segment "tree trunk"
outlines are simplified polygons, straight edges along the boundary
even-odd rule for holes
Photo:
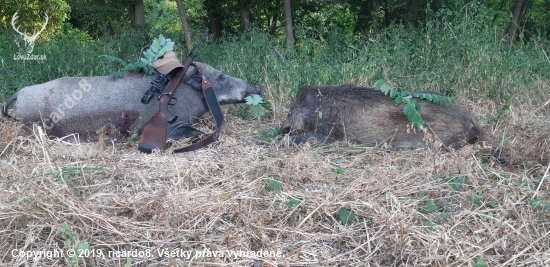
[[[241,23],[244,31],[248,31],[251,29],[250,12],[250,1],[248,0],[239,0],[240,13],[241,17]]]
[[[145,25],[144,2],[143,0],[134,0],[130,7],[130,15],[131,21],[133,26],[138,27],[142,27]]]
[[[520,19],[527,4],[528,0],[516,0],[514,6],[512,10],[512,19],[509,24],[507,29],[506,34],[510,41],[510,46],[513,45],[514,40],[515,40]]]
[[[373,19],[372,12],[374,8],[374,1],[368,0],[363,0],[359,9],[359,11],[356,23],[354,28],[354,32],[356,33],[363,32],[367,32],[370,28],[371,23]]]
[[[193,47],[193,45],[191,39],[190,32],[187,20],[185,7],[183,6],[182,1],[183,0],[176,0],[177,6],[179,13],[182,25],[184,32],[185,40],[188,51],[190,51]]]
[[[280,11],[280,4],[281,0],[275,0],[275,7],[272,13],[273,14],[272,18],[271,23],[272,24],[268,25],[269,30],[269,34],[272,36],[274,36],[276,29],[279,15]]]
[[[208,13],[209,27],[211,32],[212,32],[214,39],[215,40],[219,39],[222,35],[222,25],[221,16],[219,13],[215,12],[210,12]]]
[[[219,11],[218,9],[219,3],[219,1],[215,0],[205,0],[204,3],[207,13],[208,23],[210,32],[213,34],[214,40],[215,40],[219,39],[222,35],[223,28],[222,21],[222,16]]]
[[[293,29],[292,18],[290,0],[284,0],[284,15],[285,19],[286,37],[286,44],[287,52],[290,52],[294,51],[294,40]]]
[[[383,0],[383,4],[384,18],[384,27],[389,27],[390,23],[389,14],[389,7],[388,2],[387,0]]]
[[[408,0],[407,5],[407,13],[406,24],[407,28],[416,28],[418,11],[418,0]]]

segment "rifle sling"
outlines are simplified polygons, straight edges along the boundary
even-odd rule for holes
[[[201,69],[196,64],[192,64],[201,76],[203,93],[205,97],[208,106],[215,120],[216,124],[216,130],[205,138],[197,142],[184,147],[183,148],[175,149],[172,153],[180,153],[192,151],[202,148],[212,143],[217,141],[220,133],[221,128],[223,124],[224,116],[218,101],[212,84],[204,75]]]

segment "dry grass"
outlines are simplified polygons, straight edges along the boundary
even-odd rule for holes
[[[249,139],[264,129],[278,125],[286,114],[284,108],[276,109],[272,119],[262,122],[244,121],[229,115],[218,147],[185,154],[141,154],[133,147],[122,144],[72,144],[59,140],[49,140],[37,129],[34,135],[21,137],[14,123],[3,123],[0,127],[0,171],[2,176],[0,194],[0,261],[2,266],[69,266],[69,257],[19,256],[19,252],[60,251],[69,249],[59,231],[65,221],[83,242],[87,242],[95,254],[80,260],[80,266],[161,266],[265,266],[469,266],[480,258],[490,266],[550,266],[550,210],[541,207],[534,209],[530,201],[534,198],[550,205],[548,168],[550,151],[548,105],[526,103],[512,107],[505,117],[491,124],[494,136],[503,136],[510,145],[511,166],[502,166],[480,154],[477,145],[444,154],[416,150],[402,151],[368,148],[344,144],[320,147],[280,147],[276,145],[258,145]],[[484,117],[497,109],[489,103],[467,103],[468,107]],[[359,219],[343,224],[338,214],[343,207],[357,215]],[[230,256],[227,252],[260,251],[280,254],[261,257],[250,255]],[[282,183],[282,191],[270,191],[265,188],[274,178]],[[185,255],[157,255],[164,251],[192,253],[190,259]],[[141,252],[129,258],[113,253],[125,251]],[[196,254],[205,251],[225,253],[220,255]]]

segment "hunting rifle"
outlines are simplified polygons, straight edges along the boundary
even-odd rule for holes
[[[216,130],[208,136],[197,142],[189,145],[182,148],[176,149],[172,152],[179,153],[192,151],[206,146],[218,140],[219,135],[221,128],[223,124],[224,117],[212,84],[204,75],[202,69],[198,65],[193,63],[194,67],[198,72],[201,77],[202,90],[208,106],[216,123]]]
[[[200,43],[203,41],[208,31],[206,28],[196,45],[194,46],[185,60],[182,67],[177,67],[169,73],[173,75],[167,86],[159,96],[159,112],[153,115],[146,125],[139,140],[138,150],[145,153],[151,153],[155,148],[164,149],[166,145],[167,130],[168,124],[177,121],[177,116],[173,115],[168,108],[169,103],[175,94],[177,87],[195,58],[195,51]]]

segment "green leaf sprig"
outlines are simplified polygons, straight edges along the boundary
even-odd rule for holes
[[[166,52],[173,51],[175,43],[169,38],[165,38],[161,33],[159,37],[154,39],[151,45],[147,50],[143,52],[144,57],[140,59],[142,63],[151,66],[153,62],[154,62],[159,58],[165,54]]]
[[[148,74],[154,74],[155,70],[152,66],[153,63],[167,52],[174,50],[174,42],[160,34],[159,37],[154,39],[151,45],[147,50],[143,52],[144,57],[140,58],[140,62],[129,63],[117,57],[109,55],[101,55],[109,61],[119,63],[122,67],[122,71],[114,71],[110,73],[110,76],[114,78],[119,78],[123,77],[125,73],[132,71],[142,71]]]
[[[389,94],[390,97],[395,99],[395,104],[404,103],[405,105],[403,111],[407,117],[409,121],[411,121],[416,128],[421,131],[427,127],[425,122],[422,118],[419,112],[421,110],[421,106],[413,97],[424,99],[437,104],[452,105],[456,105],[456,100],[448,97],[435,94],[428,93],[408,92],[396,92],[392,87],[382,80],[375,81],[374,87],[379,89],[387,95]]]
[[[263,115],[264,117],[265,113],[265,105],[266,103],[261,96],[256,94],[251,94],[253,95],[250,95],[245,98],[247,106],[248,105],[250,105],[251,109],[252,116],[257,119],[260,120]]]

